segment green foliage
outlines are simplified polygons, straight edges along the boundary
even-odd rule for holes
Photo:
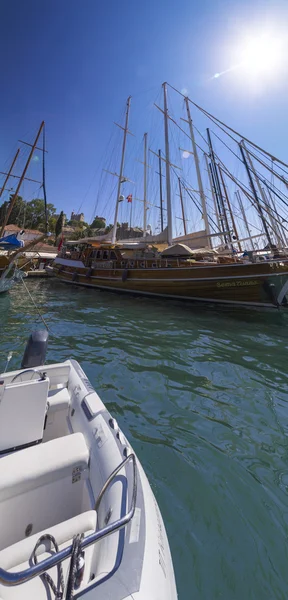
[[[56,224],[57,222],[57,218],[53,216],[49,218],[48,223],[48,229],[50,233],[54,233],[55,231]]]
[[[34,229],[45,230],[45,209],[43,200],[39,199],[34,199],[26,204],[26,208],[25,227],[30,229]],[[52,203],[47,203],[47,214],[48,222],[51,217],[56,213],[56,209]]]
[[[88,225],[87,223],[74,220],[71,220],[67,222],[66,225],[80,229],[84,229],[89,226]]]
[[[20,195],[16,200],[7,224],[16,224],[20,223],[19,226],[21,227],[23,226],[24,214],[25,203]],[[11,195],[9,201],[5,201],[0,207],[0,225],[2,225],[5,221],[9,206],[10,201],[13,196]]]
[[[105,228],[105,222],[97,217],[95,217],[91,225],[91,229],[101,229]]]
[[[41,199],[35,199],[29,202],[24,201],[21,196],[18,196],[13,207],[10,217],[9,216],[8,224],[14,224],[22,228],[45,231],[45,212],[44,201]],[[53,221],[53,216],[56,211],[56,207],[51,203],[47,203],[47,214],[49,226],[53,232],[55,224]],[[11,194],[9,201],[5,201],[0,207],[0,224],[4,223],[7,213],[9,204],[13,196]]]

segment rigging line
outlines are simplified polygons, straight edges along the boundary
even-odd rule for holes
[[[207,111],[203,108],[198,105],[187,96],[189,102],[193,105],[210,119],[215,122],[216,121],[219,127],[219,123],[231,131],[236,135],[240,137],[249,143],[256,148],[264,153],[275,161],[280,163],[288,168],[288,164],[287,164],[256,144],[235,130]],[[184,94],[183,94],[178,90],[171,85],[172,84],[167,83],[167,85],[175,91],[184,98],[185,98]],[[227,135],[229,135],[226,131]]]
[[[229,171],[225,165],[223,165],[226,173],[231,180],[232,178],[232,182],[236,180],[239,187],[243,192],[252,204],[258,213],[258,210],[256,204],[254,204],[254,200],[252,200],[252,196],[244,189],[238,179],[233,176]],[[269,205],[269,209],[266,208],[267,204],[263,202],[264,207],[263,205],[262,207],[268,215],[269,217],[270,212],[272,209]],[[276,219],[274,220],[281,225],[287,232],[288,230],[283,224],[283,222],[281,222]],[[274,229],[270,226],[273,232],[275,233]]]
[[[244,162],[242,160],[237,153],[228,146],[229,145],[225,143],[223,139],[218,136],[212,129],[211,131],[215,137],[216,136],[221,143],[232,153],[233,153],[236,158],[242,163]],[[236,142],[237,146],[238,144],[237,140],[233,140]]]
[[[242,159],[219,137],[214,131],[212,131],[215,136],[223,143],[229,151],[235,155],[242,164],[244,164]],[[270,171],[272,171],[271,170],[268,165],[267,165],[260,160],[256,155],[249,150],[248,151],[249,153],[266,168]],[[273,188],[274,188],[281,194],[286,198],[288,199],[288,196],[273,183]],[[260,180],[262,176],[267,182],[267,178],[263,176],[262,175],[259,170],[254,168],[254,169]],[[281,181],[287,185],[288,185],[288,181],[287,183],[284,178],[284,181],[278,174],[278,177]],[[282,198],[282,201],[286,204],[284,200]],[[280,199],[281,200],[281,196],[278,196]],[[263,179],[262,182],[264,183]],[[251,171],[250,167],[249,168]],[[275,193],[277,196],[276,192]]]
[[[34,306],[38,314],[44,325],[49,333],[50,334],[53,336],[53,334],[49,328],[45,320],[37,306],[23,278],[22,277],[22,282],[30,298],[30,299]]]
[[[201,208],[197,203],[195,199],[191,193],[186,187],[183,183],[183,186],[186,192],[192,200],[194,203],[196,207],[202,215],[202,211]],[[211,226],[215,233],[221,233],[217,226],[214,222],[209,215],[210,221],[215,224],[216,228],[216,230],[214,226],[214,225],[210,223]]]
[[[276,164],[278,165],[274,165],[279,169],[281,169],[284,173],[288,175],[288,171],[282,167],[283,166]],[[260,150],[256,149],[254,150],[259,152],[259,154],[260,154],[266,158],[266,154]],[[274,160],[272,156],[271,158],[270,156],[272,165],[274,164]]]
[[[96,212],[98,205],[100,193],[101,188],[102,184],[103,171],[101,170],[100,178],[97,195],[95,200],[94,209],[93,211],[90,225],[91,225],[94,219],[94,216],[96,216]]]
[[[218,139],[243,165],[244,163],[240,156],[233,150],[212,130],[212,132]],[[262,178],[261,180],[262,175],[259,170],[254,168],[254,169],[259,179],[264,183],[264,180],[268,180],[265,176],[263,181]],[[265,167],[270,170],[268,166],[267,164],[267,166],[255,155],[252,152],[248,151],[250,153]],[[281,191],[278,187],[273,184],[273,187],[281,194],[286,198],[288,199],[288,196]],[[280,200],[281,200],[281,196],[278,196]],[[250,167],[248,166],[249,170],[251,171]],[[284,200],[282,200],[285,204],[286,204]],[[288,183],[288,182],[283,182],[288,184]],[[238,146],[238,142],[236,142],[237,144]],[[270,189],[273,191],[271,187]],[[275,191],[274,193],[277,195]]]
[[[269,165],[265,163],[255,154],[250,150],[248,149],[246,150],[262,165],[274,176],[274,175],[283,183],[287,186],[288,186],[288,181],[283,177],[285,176],[281,175],[273,170]],[[277,188],[273,182],[270,183],[274,186],[279,190],[279,188]],[[271,159],[271,161],[273,167],[273,162]],[[284,195],[287,197],[284,193],[283,195]]]
[[[258,171],[257,175],[259,179],[271,192],[278,197],[281,202],[283,202],[288,208],[288,204],[281,196],[268,184],[266,178],[262,179],[261,174],[260,176]],[[282,193],[277,187],[276,186],[276,190]],[[287,196],[283,194],[285,197],[286,199],[287,197]]]
[[[259,180],[271,191],[287,206],[288,206],[288,203],[280,196],[266,183],[265,178],[264,181],[261,177],[261,174],[259,177],[259,171],[257,172]],[[214,150],[214,153],[216,157],[224,168],[227,169],[226,165],[223,162]],[[244,184],[240,183],[243,185],[249,190],[249,187]],[[239,157],[238,157],[241,163],[242,162],[244,164]],[[251,171],[250,167],[248,166],[249,171]],[[239,186],[239,181],[237,178],[237,180]],[[232,172],[228,171],[230,174],[231,176],[231,173]]]
[[[188,183],[182,176],[182,183],[184,187],[184,188],[194,203],[201,215],[203,215],[203,213],[201,205],[197,203],[197,201],[193,194],[187,189],[186,185],[189,185],[189,181]],[[210,224],[212,224],[212,228],[213,228],[215,233],[218,233],[218,228],[215,222],[210,215],[208,215],[209,221],[210,219]],[[176,176],[177,178],[178,176],[174,168],[172,166],[171,168],[172,170]],[[214,227],[215,225],[216,229]]]
[[[208,142],[203,135],[198,129],[195,125],[193,121],[193,126],[194,128],[202,139],[206,144],[209,148],[209,146]]]
[[[190,135],[183,129],[180,126],[175,119],[173,119],[169,114],[168,116],[169,120],[171,120],[180,130],[187,138],[191,141]],[[201,146],[199,146],[195,141],[196,146],[200,149],[202,153],[206,153],[205,152]]]
[[[182,179],[182,183],[186,191],[190,197],[193,201],[200,214],[203,215],[203,213],[201,205],[199,204],[198,203],[194,195],[189,191],[188,190],[186,186],[187,184],[189,187],[189,183],[183,176]],[[218,232],[218,228],[217,225],[210,215],[208,213],[208,217],[210,221],[210,224],[212,224],[212,227],[216,233]],[[173,167],[171,167],[174,173],[178,178],[178,175]],[[216,226],[216,230],[215,231],[214,225]]]

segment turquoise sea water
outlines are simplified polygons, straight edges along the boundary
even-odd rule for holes
[[[162,512],[170,542],[180,600],[275,600],[286,600],[288,591],[288,383],[287,376],[288,314],[202,307],[182,303],[131,297],[69,286],[53,280],[28,281],[28,286],[52,332],[47,361],[56,362],[72,357],[78,360],[110,411],[116,418],[135,449],[146,471]],[[40,318],[20,283],[9,294],[0,296],[0,371],[4,369],[6,356],[10,350],[14,350],[9,369],[19,367],[27,336]]]

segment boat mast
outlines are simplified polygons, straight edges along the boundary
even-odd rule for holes
[[[235,193],[237,199],[239,204],[240,209],[245,225],[249,238],[252,248],[253,251],[255,249],[251,234],[246,215],[241,197],[240,191],[238,189]]]
[[[273,231],[277,242],[277,238],[278,238],[278,243],[280,239],[280,244],[284,243],[283,242],[277,233],[277,231],[273,216],[271,213],[269,202],[265,193],[264,192],[263,188],[261,187],[260,182],[255,169],[252,159],[244,141],[245,140],[241,140],[241,144],[245,150],[246,156],[251,169],[255,179],[259,193],[260,193],[264,205],[266,205],[269,218],[271,225],[272,231]]]
[[[182,187],[180,177],[178,177],[179,192],[181,205],[182,215],[183,224],[184,228],[184,235],[187,235],[187,231],[186,224],[184,206],[183,200]]]
[[[239,251],[242,252],[241,244],[239,240],[239,237],[234,216],[232,211],[230,202],[227,188],[225,182],[221,167],[220,168],[220,164],[219,167],[220,176],[224,193],[228,207],[232,223],[234,234],[236,236],[237,240],[236,240],[238,245]]]
[[[44,121],[42,121],[36,137],[31,149],[23,171],[18,183],[16,190],[10,202],[10,203],[6,216],[4,223],[1,228],[0,235],[0,237],[2,237],[6,226],[17,198],[18,194],[26,173],[36,147],[41,133],[44,126]]]
[[[129,115],[131,99],[130,95],[127,100],[126,107],[125,125],[124,129],[122,149],[120,171],[118,179],[117,194],[116,205],[115,210],[114,223],[112,231],[112,243],[114,244],[116,240],[117,228],[118,211],[119,203],[120,196],[121,186],[123,182],[123,172],[125,155],[127,135],[128,129]]]
[[[161,226],[161,232],[162,232],[164,228],[163,219],[163,202],[162,183],[162,166],[161,162],[162,160],[161,156],[161,152],[160,148],[158,152],[159,162],[159,174],[160,180],[159,184],[160,196],[160,206]]]
[[[204,156],[206,164],[211,192],[214,206],[215,214],[217,222],[219,233],[220,231],[221,233],[221,228],[218,209],[217,208],[217,203],[215,193],[211,170],[210,168],[211,166],[208,161],[208,157],[206,153],[204,153]],[[219,236],[222,243],[224,242],[223,238],[220,233]]]
[[[219,214],[220,220],[222,227],[222,231],[228,232],[228,239],[226,233],[224,233],[224,239],[226,244],[230,243],[232,246],[232,242],[227,216],[221,189],[215,158],[214,152],[211,139],[209,128],[207,128],[208,145],[209,145],[211,160],[211,169],[212,177],[214,181],[214,185],[215,193],[217,200],[219,208]]]
[[[262,198],[263,196],[265,200],[266,210],[267,210],[271,226],[271,228],[274,234],[277,243],[277,240],[280,245],[281,245],[285,246],[285,242],[283,240],[281,236],[281,233],[277,223],[273,216],[271,206],[268,197],[264,188],[261,188],[262,192]]]
[[[272,242],[270,234],[268,229],[266,220],[264,216],[260,202],[258,197],[256,191],[253,179],[251,173],[251,169],[255,176],[255,174],[254,170],[249,168],[244,150],[242,144],[243,140],[239,145],[240,150],[245,168],[247,173],[251,189],[252,192],[256,203],[260,218],[262,222],[267,239],[268,243],[270,247],[272,246]]]
[[[13,160],[6,177],[4,182],[3,186],[0,191],[0,199],[6,187],[6,185],[12,172],[14,166],[19,154],[20,150],[21,149],[18,149],[15,155]]]
[[[278,228],[284,241],[284,246],[288,245],[287,244],[287,237],[284,230],[282,223],[279,223],[279,219],[278,222]],[[274,209],[274,213],[275,215],[275,212],[280,219],[280,216],[277,211],[275,201],[269,188],[267,191],[267,192],[270,199],[272,205]]]
[[[208,219],[207,210],[206,199],[203,186],[200,167],[198,154],[195,139],[192,120],[190,111],[189,100],[186,96],[184,100],[185,101],[187,114],[187,121],[189,125],[191,139],[196,172],[199,192],[201,201],[202,209],[202,213],[206,231],[207,236],[210,236],[210,229]],[[211,239],[210,237],[207,237],[209,247],[212,248]]]
[[[48,214],[47,205],[46,184],[45,164],[46,144],[45,125],[44,124],[43,133],[43,146],[42,167],[42,180],[43,194],[44,200],[45,220],[45,232],[47,235],[48,231]],[[25,220],[25,215],[24,218]]]
[[[147,137],[148,133],[144,133],[144,201],[143,230],[143,234],[144,238],[146,236],[147,228]]]
[[[169,141],[168,118],[167,95],[167,84],[163,82],[164,106],[164,125],[165,143],[166,165],[166,187],[167,209],[167,240],[169,245],[173,244],[172,243],[172,216],[171,193],[170,170],[170,160]]]

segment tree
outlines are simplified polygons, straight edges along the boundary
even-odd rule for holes
[[[105,228],[105,221],[104,221],[100,218],[99,217],[95,217],[91,225],[91,229],[101,229]]]
[[[56,243],[57,237],[61,234],[64,222],[64,215],[63,211],[61,211],[56,223],[55,228],[55,245]]]
[[[10,216],[8,220],[8,224],[15,224],[22,228],[24,219],[24,210],[26,205],[21,196],[17,196],[12,210]],[[9,207],[9,205],[13,197],[13,194],[11,194],[9,200],[4,202],[0,208],[0,224],[2,225],[4,224]]]
[[[51,216],[48,221],[48,228],[49,232],[53,233],[55,232],[55,228],[57,220],[58,219],[54,216]]]
[[[25,228],[45,230],[45,225],[46,219],[44,201],[41,199],[35,199],[27,203],[26,207],[26,211]],[[47,203],[47,215],[48,223],[50,218],[56,213],[56,209],[52,203]]]
[[[83,230],[84,229],[85,229],[90,226],[86,223],[87,222],[81,221],[71,220],[67,222],[66,225],[72,227]]]

